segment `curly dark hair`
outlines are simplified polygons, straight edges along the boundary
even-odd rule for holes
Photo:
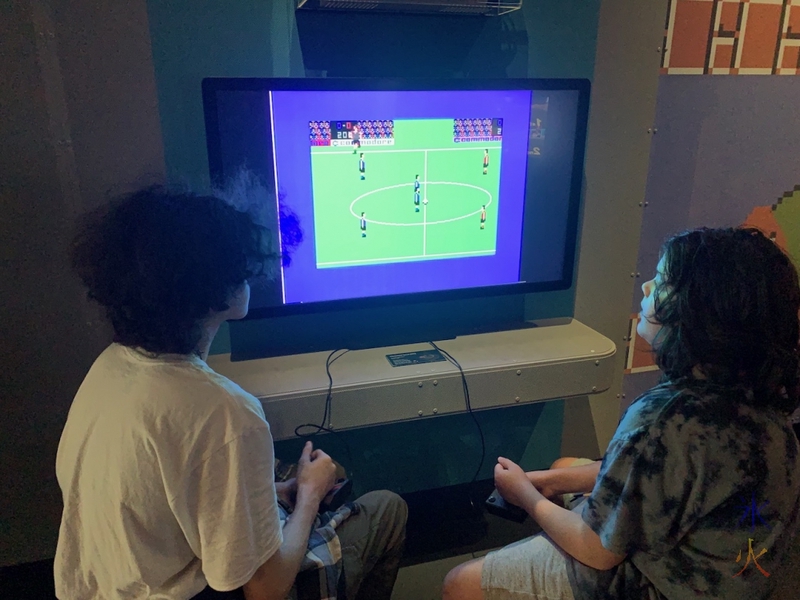
[[[269,251],[269,231],[218,197],[168,191],[162,187],[150,187],[116,200],[87,215],[72,245],[72,265],[88,289],[88,296],[105,307],[114,329],[116,342],[157,354],[165,353],[188,354],[195,351],[202,336],[202,323],[211,311],[223,311],[229,308],[227,302],[248,279],[261,273],[276,256]]]
[[[789,413],[797,408],[800,394],[798,387],[798,344],[800,340],[800,289],[797,271],[788,256],[759,230],[751,228],[701,228],[674,236],[663,245],[664,279],[655,291],[655,320],[663,326],[654,342],[656,361],[668,381],[694,380],[694,366],[700,366],[705,381],[726,386],[745,386],[753,391],[755,400]]]

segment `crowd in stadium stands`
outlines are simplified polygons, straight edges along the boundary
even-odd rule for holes
[[[379,139],[393,136],[393,126],[394,124],[392,120],[383,120],[385,121],[376,120],[368,121],[359,121],[358,126],[361,132],[363,138],[370,139]]]
[[[331,138],[330,123],[326,121],[313,121],[309,123],[310,133],[310,138],[312,145],[329,145]]]
[[[454,139],[481,138],[490,138],[492,135],[492,119],[488,118],[479,119],[476,118],[472,119],[454,119]]]

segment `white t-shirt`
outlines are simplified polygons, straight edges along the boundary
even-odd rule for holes
[[[274,483],[273,442],[260,402],[228,379],[214,372],[200,358],[174,355],[153,358],[121,345],[113,344],[96,359],[74,399],[58,449],[56,469],[64,504],[54,568],[57,598],[64,600],[186,600],[207,586],[224,592],[242,586],[283,543]]]

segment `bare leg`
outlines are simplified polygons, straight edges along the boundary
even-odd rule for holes
[[[446,577],[443,586],[443,600],[483,600],[484,596],[481,587],[481,580],[484,558],[477,558],[460,565],[451,570]]]
[[[485,600],[481,584],[482,574],[485,558],[479,558],[464,563],[451,570],[446,577],[443,586],[443,600]],[[574,467],[577,462],[584,463],[583,459],[571,457],[563,457],[558,459],[551,465],[551,469]],[[559,496],[558,501],[562,500]]]

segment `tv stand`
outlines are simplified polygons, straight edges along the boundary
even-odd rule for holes
[[[612,341],[576,320],[532,322],[525,327],[511,330],[460,336],[447,340],[433,340],[461,364],[469,385],[472,408],[478,410],[599,393],[609,388],[613,379],[615,346]],[[431,349],[427,342],[398,346],[353,350],[334,363],[330,370],[333,381],[332,413],[329,424],[337,430],[466,412],[460,373],[446,361],[392,367],[385,355]],[[292,438],[297,425],[319,421],[323,413],[328,384],[325,364],[329,351],[232,362],[229,355],[210,356],[208,362],[213,369],[231,379],[260,399],[275,440]]]

